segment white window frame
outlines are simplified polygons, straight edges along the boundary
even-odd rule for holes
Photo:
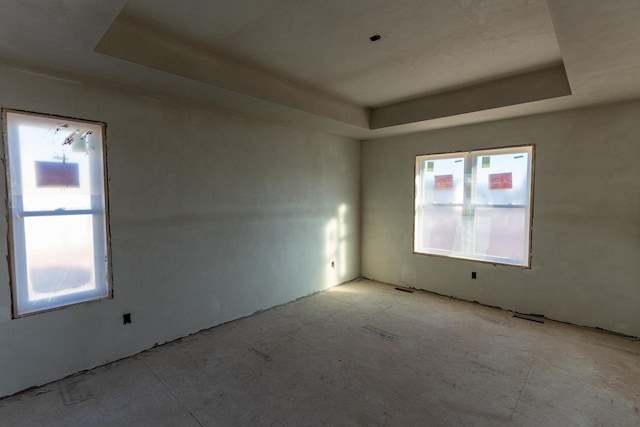
[[[414,212],[413,249],[413,254],[452,258],[484,263],[496,264],[526,268],[531,268],[532,250],[533,206],[535,154],[535,144],[490,148],[466,151],[418,155],[415,158]],[[422,166],[429,160],[443,159],[446,158],[464,158],[464,186],[463,203],[449,206],[459,206],[463,209],[462,234],[462,253],[429,248],[425,249],[420,239],[423,234],[423,221],[420,221],[420,214],[428,204],[423,203],[423,171]],[[475,160],[483,155],[517,153],[525,150],[529,151],[528,174],[529,181],[527,205],[483,205],[471,203],[476,184]],[[527,215],[525,243],[526,251],[524,259],[518,260],[486,255],[482,257],[474,256],[473,217],[477,207],[519,208],[526,207]]]
[[[9,236],[8,240],[12,305],[12,314],[14,319],[88,302],[112,298],[110,243],[106,146],[106,123],[4,108],[1,112],[3,127],[3,139],[5,163]],[[86,123],[100,128],[100,142],[101,156],[93,157],[89,168],[91,185],[94,190],[99,190],[100,194],[91,196],[91,208],[85,209],[24,210],[21,196],[13,196],[12,187],[21,189],[22,173],[20,169],[19,139],[17,135],[17,124],[11,123],[7,115],[11,114],[42,118],[77,124]],[[30,217],[55,217],[91,214],[93,225],[93,253],[96,289],[86,291],[82,291],[29,302],[28,291],[27,254],[24,219]]]

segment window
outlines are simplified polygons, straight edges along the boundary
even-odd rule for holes
[[[456,153],[416,156],[414,246],[414,252],[520,266],[530,267],[530,231],[533,172],[533,145],[506,148]]]
[[[16,317],[110,296],[107,219],[107,204],[105,187],[104,124],[7,110],[3,110],[5,156],[6,160],[10,238],[11,283],[13,300],[13,313]]]

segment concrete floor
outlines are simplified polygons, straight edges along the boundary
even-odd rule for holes
[[[0,401],[0,425],[7,426],[337,426],[640,426],[640,341],[549,321],[541,324],[511,317],[511,313],[421,292],[404,293],[391,286],[369,281],[354,282],[233,322],[197,334],[114,363]]]

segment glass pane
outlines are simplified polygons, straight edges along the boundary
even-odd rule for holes
[[[446,158],[423,161],[422,166],[423,204],[462,204],[464,192],[464,160],[461,156],[454,158]]]
[[[25,231],[28,301],[32,302],[87,291],[96,291],[96,278],[94,248],[93,216],[89,215],[71,215],[63,216],[29,217],[24,219]]]
[[[102,169],[101,127],[97,125],[15,113],[8,113],[8,118],[17,123],[15,127],[9,129],[12,182],[12,192],[14,196],[22,196],[22,208],[26,211],[93,209],[102,210],[102,197],[92,199],[92,195],[102,195],[102,177],[97,175]],[[91,177],[92,165],[97,165],[93,169],[97,176]],[[91,205],[98,202],[98,206]]]
[[[435,251],[454,252],[461,252],[462,248],[462,207],[439,207],[426,207],[419,216],[418,221],[421,221],[422,227],[422,235],[417,237],[422,239],[422,247],[417,247],[418,252],[428,250],[431,252]]]
[[[528,178],[529,162],[529,152],[515,152],[506,154],[480,154],[475,157],[475,189],[472,203],[482,205],[526,205],[529,201],[529,182]]]
[[[513,262],[525,260],[528,244],[528,216],[526,208],[479,208],[475,209],[474,229],[475,255],[504,258]]]

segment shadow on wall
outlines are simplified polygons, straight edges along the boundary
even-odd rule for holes
[[[348,210],[347,204],[342,203],[337,210],[337,215],[330,219],[324,227],[325,241],[325,280],[324,287],[325,289],[341,283],[347,280],[347,239],[349,235],[349,231],[346,222]]]

